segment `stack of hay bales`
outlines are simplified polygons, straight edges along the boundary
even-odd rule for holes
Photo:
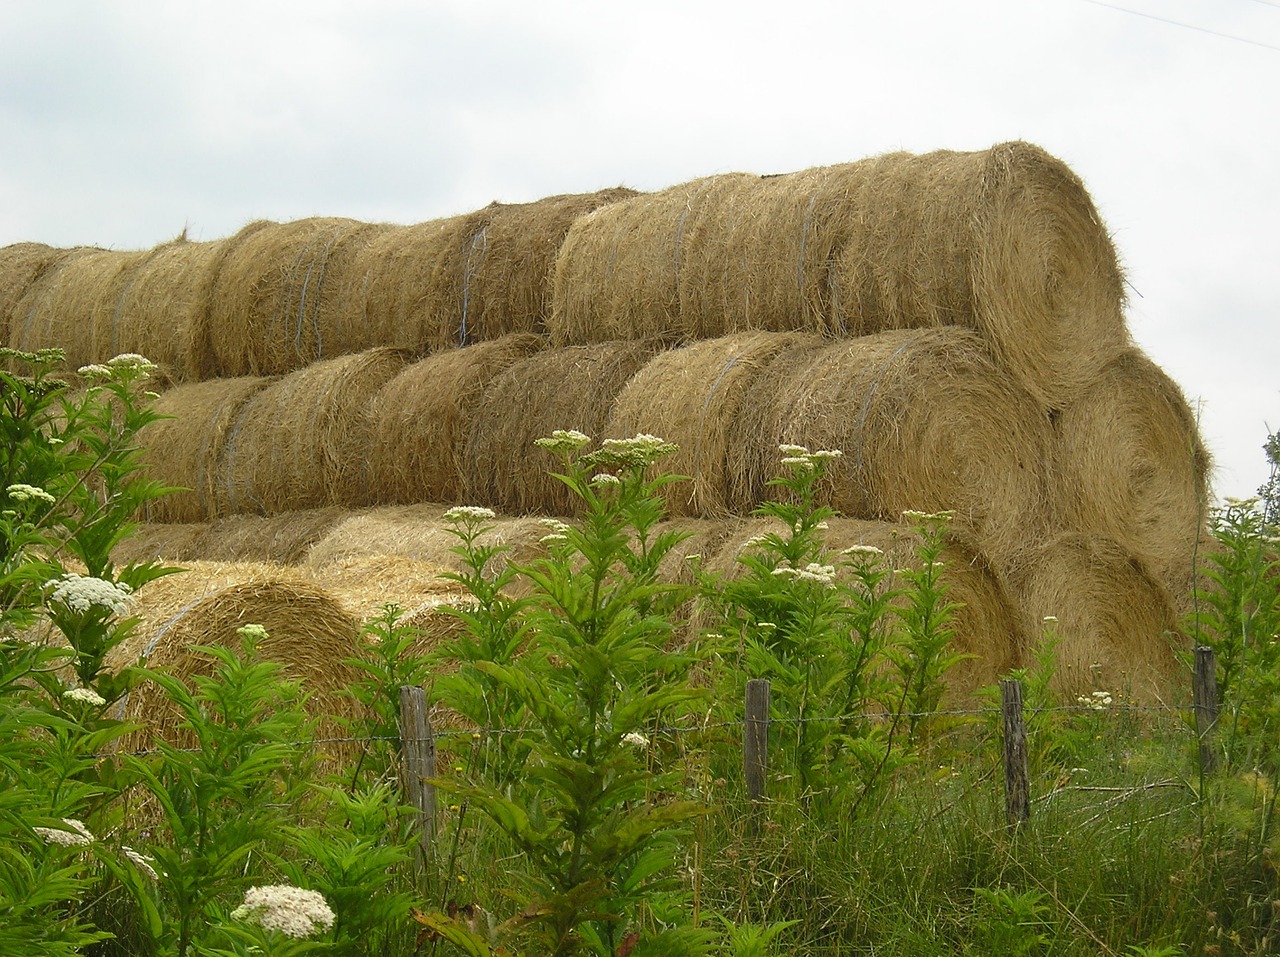
[[[152,536],[150,548],[217,548],[234,522],[281,523],[298,509],[368,509],[387,517],[386,506],[484,504],[515,515],[572,513],[574,500],[546,471],[556,465],[532,440],[564,427],[599,438],[653,432],[681,446],[670,467],[691,479],[665,490],[672,517],[694,521],[738,522],[768,495],[780,443],[842,449],[830,471],[824,500],[850,519],[900,526],[902,510],[951,511],[970,566],[994,577],[1017,619],[999,666],[1024,658],[1050,616],[1063,643],[1063,694],[1090,691],[1089,681],[1150,699],[1172,693],[1175,591],[1186,587],[1206,505],[1208,458],[1179,388],[1131,343],[1125,320],[1122,275],[1112,243],[1081,180],[1060,161],[1027,142],[970,152],[899,153],[780,175],[718,174],[643,195],[622,188],[484,209],[412,226],[371,225],[338,218],[255,224],[214,243],[173,242],[144,254],[22,245],[0,250],[0,313],[11,346],[69,345],[69,322],[91,327],[74,341],[73,362],[100,361],[112,350],[155,351],[178,385],[160,401],[178,418],[150,427],[144,445],[155,478],[193,490],[154,507],[151,517],[189,530]],[[317,548],[334,521],[302,535],[271,533],[276,555]]]

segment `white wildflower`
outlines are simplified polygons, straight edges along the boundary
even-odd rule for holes
[[[571,530],[571,526],[559,519],[555,518],[540,518],[539,523],[553,532],[559,534],[566,534]]]
[[[72,847],[79,846],[87,846],[96,840],[94,836],[80,820],[63,818],[63,823],[68,827],[64,828],[54,828],[36,827],[32,829],[49,844]]]
[[[766,543],[767,539],[765,535],[753,535],[741,545],[742,550],[745,550],[762,546]]]
[[[268,633],[266,628],[260,624],[249,624],[236,629],[236,633],[243,639],[248,639],[255,642],[260,642],[268,638]]]
[[[555,453],[570,454],[579,450],[591,442],[590,437],[577,430],[554,430],[550,437],[539,438],[535,440],[534,445]]]
[[[621,480],[617,475],[606,472],[602,472],[593,476],[590,481],[590,484],[597,487],[612,486],[619,486],[622,484]]]
[[[883,554],[882,549],[873,545],[861,544],[856,544],[843,549],[842,554],[853,556],[854,555],[878,556]]]
[[[1099,711],[1106,710],[1112,703],[1112,697],[1110,693],[1105,691],[1095,691],[1088,695],[1081,695],[1077,697],[1077,702],[1082,705],[1091,709]]]
[[[621,742],[640,748],[647,748],[649,745],[649,740],[647,736],[638,732],[633,731],[622,735]]]
[[[23,483],[10,484],[6,489],[7,494],[14,502],[40,501],[50,504],[54,504],[56,500],[53,495],[42,488]]]
[[[1057,616],[1051,615],[1047,615],[1042,618],[1042,621],[1047,624],[1055,624],[1058,620]]]
[[[159,876],[153,865],[154,859],[141,854],[129,846],[122,846],[121,850],[124,854],[138,869],[152,880],[157,881]]]
[[[335,916],[322,895],[316,891],[285,885],[254,886],[246,893],[243,904],[231,913],[233,919],[255,922],[265,929],[278,931],[290,937],[305,938],[331,929]]]
[[[77,370],[79,375],[86,378],[110,378],[113,374],[111,369],[107,365],[99,363],[95,363],[82,366]]]
[[[804,446],[791,444],[782,444],[777,447],[783,456],[792,457],[807,456],[809,452],[808,448]]]
[[[64,692],[61,696],[64,701],[85,703],[95,707],[100,707],[106,704],[105,699],[100,695],[90,688],[80,687],[75,687]]]
[[[540,542],[543,544],[550,545],[568,542],[567,535],[560,533],[550,533],[541,537]]]
[[[493,520],[497,515],[492,509],[478,506],[456,506],[447,510],[442,516],[445,521],[451,523],[466,523]]]
[[[834,460],[843,457],[843,451],[836,449],[823,449],[810,453],[810,458],[814,460]]]
[[[49,600],[61,603],[73,611],[86,612],[95,606],[108,609],[116,614],[125,614],[132,591],[128,584],[111,582],[97,578],[69,573],[60,578],[49,582],[54,587]]]
[[[148,374],[156,368],[156,364],[144,356],[134,353],[124,353],[116,356],[106,362],[108,366],[116,369],[123,368],[135,370],[144,374]]]

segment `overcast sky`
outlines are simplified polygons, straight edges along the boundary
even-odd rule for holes
[[[979,149],[1013,138],[1038,143],[1081,175],[1114,238],[1132,290],[1128,318],[1135,340],[1180,384],[1200,413],[1203,434],[1219,465],[1214,484],[1221,495],[1249,496],[1268,475],[1261,443],[1280,423],[1280,106],[1280,0],[861,0],[574,2],[454,2],[221,0],[197,4],[176,0],[0,0],[0,245],[21,241],[145,249],[187,230],[193,240],[226,237],[251,220],[328,215],[405,224],[474,210],[494,200],[516,202],[619,185],[650,191],[720,171],[783,172],[896,150]]]

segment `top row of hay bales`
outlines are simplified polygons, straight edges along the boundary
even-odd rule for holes
[[[999,360],[1045,408],[1062,408],[1129,343],[1123,319],[1123,283],[1114,248],[1080,179],[1058,160],[1031,144],[1013,142],[974,152],[897,153],[775,176],[727,172],[643,195],[622,187],[516,205],[495,204],[475,212],[405,227],[321,217],[282,224],[256,221],[227,239],[205,242],[174,241],[143,253],[17,245],[0,250],[0,333],[13,348],[66,347],[73,367],[123,352],[141,352],[164,366],[175,380],[282,374],[322,359],[384,345],[424,354],[517,332],[546,333],[557,347],[624,339],[650,339],[670,344],[756,330],[848,337],[895,329],[961,325],[977,330]]]

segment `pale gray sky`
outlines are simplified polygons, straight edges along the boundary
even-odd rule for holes
[[[1262,447],[1268,425],[1280,429],[1280,187],[1280,0],[863,0],[575,2],[564,0],[470,2],[225,0],[197,5],[176,0],[0,0],[0,245],[23,241],[139,250],[188,229],[192,239],[225,237],[250,220],[328,215],[405,224],[476,209],[494,200],[517,202],[616,185],[652,190],[723,171],[780,172],[855,159],[889,150],[980,149],[1011,138],[1037,142],[1084,179],[1117,245],[1133,291],[1128,319],[1136,341],[1178,382],[1201,413],[1202,432],[1219,465],[1215,486],[1222,495],[1248,495],[1267,477]]]

